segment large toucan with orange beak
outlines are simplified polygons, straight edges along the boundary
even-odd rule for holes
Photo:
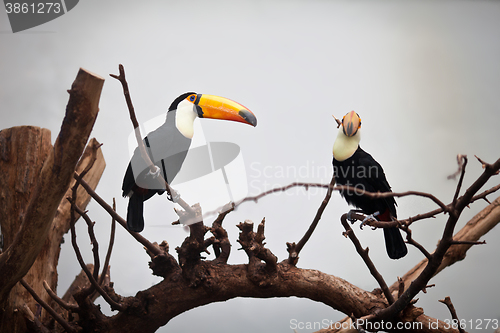
[[[373,192],[391,192],[391,188],[387,180],[381,165],[369,154],[359,147],[360,138],[361,120],[356,112],[352,111],[343,117],[338,134],[333,147],[333,166],[335,179],[337,184],[350,186],[362,191]],[[373,217],[380,221],[391,221],[397,217],[396,212],[396,203],[394,197],[390,197],[375,199],[370,198],[354,191],[345,190],[340,192],[347,202],[359,209],[364,213]],[[404,257],[407,253],[407,248],[398,228],[383,228],[387,253],[391,259],[398,259]]]
[[[172,103],[167,113],[166,122],[156,130],[148,134],[143,140],[151,161],[157,166],[163,177],[170,184],[180,170],[189,149],[194,132],[194,119],[199,118],[209,118],[236,121],[256,126],[257,122],[255,115],[245,107],[231,100],[216,96],[188,92],[177,97]],[[128,195],[129,199],[127,214],[127,226],[130,231],[140,232],[144,229],[143,203],[155,194],[161,194],[165,193],[165,186],[156,180],[157,175],[151,173],[137,147],[124,176],[122,188],[124,197]]]

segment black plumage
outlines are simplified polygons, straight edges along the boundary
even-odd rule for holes
[[[162,176],[170,184],[179,171],[190,147],[191,140],[180,133],[176,126],[175,121],[178,104],[189,96],[196,93],[189,92],[181,95],[173,101],[169,109],[168,115],[165,123],[157,129],[149,133],[143,140],[150,158],[155,165],[160,168]],[[127,168],[122,184],[123,196],[130,196],[127,212],[127,226],[129,230],[137,232],[142,231],[144,227],[143,208],[143,203],[156,194],[162,195],[165,191],[165,187],[149,173],[149,169],[140,153],[139,148],[136,148],[133,156]]]
[[[339,161],[333,158],[333,167],[335,179],[337,184],[351,186],[363,191],[372,192],[391,192],[391,188],[386,178],[383,170],[381,166],[373,157],[358,146],[354,154],[343,161]],[[347,202],[367,214],[380,213],[375,217],[380,221],[391,221],[391,217],[397,218],[395,197],[390,197],[375,199],[370,198],[351,191],[346,190],[340,192]],[[391,259],[398,259],[407,255],[407,248],[398,228],[384,228],[384,233],[387,253]]]

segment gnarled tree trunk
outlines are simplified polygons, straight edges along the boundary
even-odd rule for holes
[[[3,251],[0,255],[0,332],[26,332],[24,315],[30,312],[43,321],[51,320],[22,285],[16,284],[22,277],[30,285],[43,300],[50,304],[51,299],[43,287],[43,280],[55,291],[57,284],[57,264],[63,235],[68,231],[70,206],[66,199],[68,189],[72,183],[74,170],[83,170],[90,161],[91,147],[97,148],[98,142],[92,139],[87,150],[82,155],[97,115],[99,98],[104,79],[81,69],[70,91],[70,98],[61,130],[53,148],[51,143],[49,130],[30,126],[16,127],[0,131],[0,223],[4,237]],[[96,163],[86,179],[94,188],[97,184],[105,166],[102,154],[98,149]],[[83,208],[89,202],[90,197],[82,189],[78,204]]]

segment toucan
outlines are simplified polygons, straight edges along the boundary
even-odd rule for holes
[[[391,188],[387,180],[382,167],[370,154],[366,152],[359,146],[360,138],[361,120],[357,112],[351,111],[343,117],[338,134],[333,146],[333,170],[336,184],[351,186],[361,191],[374,192],[391,192]],[[340,191],[341,196],[347,201],[347,203],[354,206],[369,216],[367,218],[375,218],[380,221],[391,221],[397,218],[396,207],[396,203],[394,197],[389,197],[373,199],[363,195],[357,191],[347,190]],[[383,228],[387,253],[391,259],[398,259],[404,257],[407,253],[407,248],[399,230],[396,226],[392,228]]]
[[[161,126],[148,134],[143,140],[151,161],[155,164],[165,180],[170,184],[180,170],[189,149],[194,132],[194,119],[199,118],[207,118],[227,120],[245,123],[253,126],[257,126],[257,120],[254,114],[244,106],[226,98],[210,95],[187,92],[176,98],[169,107],[165,123]],[[164,185],[156,179],[158,174],[151,173],[138,148],[136,148],[124,176],[122,188],[124,197],[129,197],[127,213],[127,229],[136,232],[140,232],[144,229],[143,203],[156,194],[162,195],[166,190]]]

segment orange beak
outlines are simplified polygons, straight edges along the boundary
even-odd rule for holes
[[[229,99],[217,96],[201,94],[197,96],[197,100],[196,104],[200,107],[202,111],[199,115],[199,117],[235,121],[245,123],[255,127],[257,124],[257,120],[255,116],[252,112],[242,105]]]
[[[361,120],[357,113],[353,111],[351,111],[344,116],[342,121],[343,129],[344,134],[349,137],[354,136],[357,132],[358,130],[361,126]]]

